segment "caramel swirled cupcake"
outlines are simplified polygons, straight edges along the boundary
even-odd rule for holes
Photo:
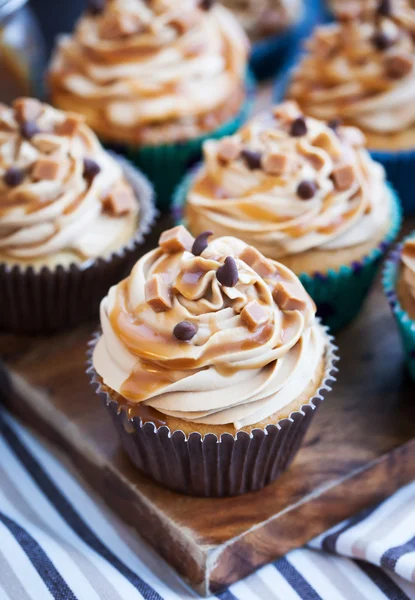
[[[84,115],[88,123],[104,142],[120,145],[130,152],[152,177],[167,189],[166,177],[184,168],[200,149],[201,139],[207,135],[221,135],[235,129],[244,117],[246,106],[245,80],[248,46],[244,33],[232,15],[219,4],[194,0],[135,0],[108,0],[104,2],[90,2],[89,8],[77,23],[74,33],[60,38],[50,66],[49,81],[53,103],[61,108],[75,110]]]
[[[2,326],[16,330],[22,329],[31,331],[49,329],[48,320],[58,318],[54,311],[48,314],[55,292],[63,296],[57,306],[62,322],[55,327],[77,321],[76,313],[92,315],[109,280],[116,281],[128,256],[133,256],[153,220],[152,191],[147,181],[124,160],[106,152],[80,115],[59,111],[32,98],[22,98],[15,101],[12,107],[0,105],[0,282],[10,291],[0,297],[0,322]],[[94,282],[94,290],[78,289],[83,298],[74,298],[69,292],[76,289],[79,282]],[[102,282],[96,278],[101,271]]]
[[[325,304],[332,307],[335,316],[330,325],[338,328],[337,322],[343,315],[336,299],[326,292],[332,277],[337,287],[340,275],[349,279],[364,265],[374,263],[369,275],[372,279],[380,256],[396,234],[399,224],[397,201],[390,188],[386,185],[382,166],[372,160],[364,146],[364,137],[357,128],[341,126],[338,122],[327,123],[303,115],[295,103],[285,103],[275,107],[272,112],[259,115],[233,135],[218,142],[208,140],[204,147],[204,163],[191,181],[187,180],[178,192],[177,203],[186,201],[184,210],[185,220],[194,236],[207,228],[219,235],[237,235],[271,258],[280,260],[300,276],[313,297],[320,304],[319,292],[324,290]],[[369,280],[360,276],[356,280],[367,290]]]
[[[158,481],[170,487],[191,493],[207,493],[221,479],[241,481],[237,465],[223,465],[223,473],[212,474],[204,490],[198,490],[192,476],[202,467],[200,453],[192,451],[192,435],[225,447],[225,453],[233,444],[235,456],[248,450],[236,433],[243,432],[248,439],[255,429],[265,445],[264,428],[277,425],[294,413],[299,414],[297,426],[309,413],[310,399],[318,395],[332,366],[332,349],[327,333],[315,317],[315,306],[295,274],[281,264],[265,258],[258,250],[235,238],[225,236],[209,243],[210,231],[195,238],[181,225],[162,234],[157,248],[140,259],[126,279],[111,289],[101,305],[102,334],[93,350],[93,366],[126,448],[135,463]],[[182,448],[173,455],[186,455],[166,478],[148,464],[145,454],[151,453],[156,463],[162,462],[165,455],[158,446],[161,440],[172,447],[179,437]],[[272,453],[250,468],[265,470],[259,483],[248,483],[254,473],[246,473],[246,488],[224,490],[229,494],[258,488],[270,481],[265,465],[283,459],[278,471],[285,467],[287,457],[277,458],[282,439],[272,448]],[[153,430],[149,436],[142,429],[151,422]],[[146,434],[145,450],[139,441]],[[184,469],[176,482],[177,469]],[[301,436],[300,428],[291,435]],[[167,441],[165,433],[167,428],[171,431]],[[223,434],[228,436],[227,445],[223,441]]]
[[[415,10],[404,0],[382,1],[355,3],[347,10],[347,4],[339,15],[340,22],[317,28],[307,44],[305,55],[293,71],[292,78],[288,88],[287,97],[296,100],[304,112],[316,118],[327,120],[340,117],[344,123],[359,127],[366,134],[368,147],[385,166],[389,177],[403,197],[404,205],[408,212],[415,210],[415,203],[407,175],[415,162]]]
[[[412,378],[415,380],[415,236],[413,232],[391,255],[385,266],[383,277],[383,281],[384,289],[396,321],[404,349],[405,360]]]

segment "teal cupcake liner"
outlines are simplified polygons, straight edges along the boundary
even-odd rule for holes
[[[399,269],[402,250],[403,246],[403,242],[394,249],[384,266],[382,281],[385,294],[387,298],[397,325],[404,351],[405,361],[411,376],[415,381],[415,321],[412,320],[400,304],[397,293],[397,286],[399,275]],[[411,238],[415,236],[414,231],[407,239]]]
[[[330,269],[327,273],[316,272],[311,275],[303,273],[299,277],[305,288],[317,305],[317,313],[333,332],[338,331],[349,323],[358,313],[378,271],[381,260],[397,236],[401,225],[402,217],[402,211],[399,199],[393,187],[389,183],[388,186],[392,200],[392,211],[390,229],[382,242],[367,255],[358,261],[354,261],[349,265],[342,265],[339,270]],[[186,198],[192,182],[199,166],[196,166],[190,173],[186,175],[176,189],[172,202],[172,214],[176,223],[185,223],[183,212]]]
[[[140,170],[144,172],[151,181],[156,191],[157,205],[161,210],[167,209],[170,205],[172,193],[185,172],[201,158],[203,144],[207,139],[224,137],[235,133],[249,117],[253,104],[255,89],[255,77],[249,72],[246,79],[247,97],[239,113],[233,118],[214,131],[194,139],[176,143],[135,147],[126,147],[114,144],[113,149],[126,155]]]
[[[389,231],[383,240],[368,254],[358,261],[354,261],[349,265],[342,265],[339,270],[330,269],[326,273],[316,272],[312,275],[302,273],[299,277],[305,288],[317,305],[317,313],[333,332],[338,331],[351,322],[357,315],[378,272],[381,262],[387,251],[398,235],[402,220],[402,210],[398,196],[392,186],[388,183],[388,188],[390,192],[392,201],[392,211]]]
[[[254,43],[252,47],[250,62],[250,67],[259,81],[273,76],[298,52],[304,38],[308,37],[313,29],[323,18],[323,9],[321,0],[306,0],[304,10],[304,14],[299,21],[280,34],[267,37]]]

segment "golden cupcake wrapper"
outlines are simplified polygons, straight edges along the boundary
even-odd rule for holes
[[[107,293],[108,289],[122,278],[132,263],[140,254],[139,250],[145,239],[145,235],[149,233],[157,215],[155,207],[154,190],[147,178],[125,159],[113,153],[114,158],[121,164],[126,178],[132,186],[140,202],[140,220],[137,231],[129,243],[106,257],[92,260],[83,263],[53,268],[46,266],[39,269],[17,265],[0,264],[0,329],[11,332],[36,334],[49,333],[66,328],[73,327],[92,318],[97,315],[101,299]]]
[[[90,342],[87,373],[97,393],[103,400],[117,430],[124,449],[137,468],[162,486],[183,494],[210,497],[232,496],[259,490],[278,478],[291,464],[318,409],[324,399],[325,393],[331,391],[331,384],[335,382],[337,351],[333,337],[328,335],[328,345],[325,358],[325,369],[321,384],[315,395],[302,407],[277,423],[261,429],[255,429],[250,433],[240,431],[235,436],[225,433],[218,438],[214,433],[203,436],[196,432],[186,435],[181,431],[172,431],[166,426],[157,427],[153,422],[143,423],[139,416],[129,420],[126,414],[101,386],[101,381],[92,364],[93,350],[100,335],[98,332]]]

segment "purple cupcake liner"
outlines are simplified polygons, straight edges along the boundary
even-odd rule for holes
[[[114,154],[114,158],[120,162],[126,178],[133,187],[140,202],[140,219],[137,232],[127,245],[105,257],[82,263],[50,268],[46,266],[39,269],[17,265],[0,264],[0,330],[17,333],[40,334],[47,334],[66,328],[71,328],[96,316],[98,312],[100,301],[110,287],[119,281],[128,270],[131,264],[139,255],[139,250],[151,228],[157,215],[153,189],[147,178],[123,158]]]
[[[135,466],[142,472],[161,485],[179,493],[205,497],[219,497],[232,496],[259,490],[273,481],[290,466],[319,407],[335,379],[337,355],[337,350],[332,337],[328,335],[328,345],[325,358],[325,371],[317,393],[299,410],[292,412],[288,418],[281,419],[276,425],[269,425],[262,429],[255,429],[250,433],[241,430],[235,436],[225,433],[218,438],[214,433],[203,436],[195,431],[187,436],[182,430],[172,431],[165,425],[158,427],[152,422],[143,422],[139,416],[129,419],[126,413],[101,385],[101,381],[92,364],[92,353],[99,336],[98,332],[90,343],[88,366],[87,372],[97,393],[102,399],[112,419],[124,449]]]

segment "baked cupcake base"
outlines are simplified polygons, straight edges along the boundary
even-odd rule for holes
[[[70,328],[88,320],[97,315],[101,299],[110,287],[120,280],[137,257],[145,236],[150,230],[156,216],[154,201],[154,191],[147,179],[124,158],[115,157],[120,162],[126,178],[133,188],[140,203],[139,222],[136,231],[127,244],[112,252],[108,256],[83,262],[64,265],[47,266],[0,263],[0,329],[14,333],[47,334],[66,328]]]
[[[400,278],[400,267],[403,244],[402,242],[391,254],[384,267],[382,280],[384,290],[396,322],[403,346],[405,359],[411,377],[415,380],[415,304],[407,294]]]
[[[331,390],[331,385],[335,380],[336,348],[330,335],[323,364],[308,392],[291,403],[286,409],[272,415],[268,419],[238,432],[232,427],[201,428],[200,425],[174,419],[159,421],[157,411],[149,412],[147,420],[139,416],[128,416],[125,410],[121,409],[115,394],[102,385],[102,381],[93,368],[91,357],[98,335],[91,341],[91,347],[88,373],[97,392],[102,398],[113,421],[125,450],[136,467],[161,485],[183,494],[211,497],[231,496],[258,490],[275,480],[291,464],[317,409],[324,399],[325,392]],[[175,427],[181,425],[182,430]]]

